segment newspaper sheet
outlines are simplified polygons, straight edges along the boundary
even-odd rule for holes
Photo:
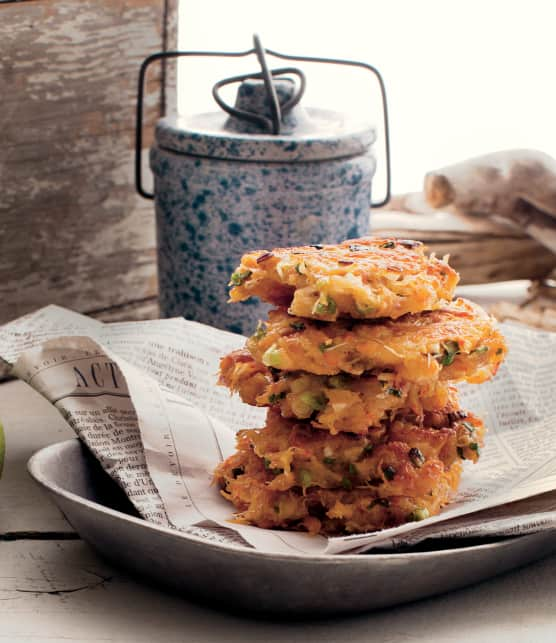
[[[0,328],[0,357],[15,365],[14,373],[35,388],[58,408],[110,475],[119,483],[142,516],[161,526],[182,530],[214,541],[239,543],[270,552],[329,554],[412,544],[426,538],[512,535],[556,527],[556,493],[546,493],[556,490],[556,441],[552,440],[556,422],[556,396],[550,394],[556,383],[555,357],[556,335],[506,323],[502,328],[509,345],[509,356],[496,378],[485,385],[461,387],[462,405],[483,417],[490,431],[479,464],[466,466],[458,496],[439,516],[379,532],[335,538],[313,537],[300,533],[280,532],[231,523],[232,509],[210,482],[214,466],[234,450],[234,434],[238,429],[263,425],[265,411],[244,405],[215,384],[219,357],[244,344],[242,337],[182,319],[102,324],[53,305]]]

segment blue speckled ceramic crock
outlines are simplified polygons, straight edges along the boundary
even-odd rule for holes
[[[244,253],[250,250],[295,245],[334,242],[368,233],[372,181],[376,164],[370,148],[376,137],[373,127],[353,125],[344,115],[319,109],[304,109],[298,105],[284,120],[284,133],[276,136],[257,132],[255,126],[229,117],[224,113],[211,113],[185,118],[161,119],[157,124],[155,146],[151,149],[150,162],[154,174],[158,245],[158,261],[161,315],[181,316],[238,333],[251,334],[259,319],[265,318],[268,306],[255,301],[232,305],[227,303],[229,278]],[[263,111],[268,107],[261,97],[262,84],[250,80],[239,88],[236,104]],[[284,80],[278,84],[279,97],[287,96],[291,84]]]

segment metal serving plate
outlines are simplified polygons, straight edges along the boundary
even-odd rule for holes
[[[270,555],[237,546],[216,544],[151,524],[137,517],[121,490],[112,482],[78,440],[74,439],[47,447],[34,455],[28,465],[32,477],[52,495],[53,499],[82,538],[113,563],[143,577],[195,599],[228,609],[269,613],[286,612],[300,616],[365,611],[394,605],[442,593],[484,580],[542,557],[556,550],[556,539],[553,531],[518,537],[479,545],[427,551],[326,556]]]

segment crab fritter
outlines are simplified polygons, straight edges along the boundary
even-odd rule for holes
[[[221,359],[219,383],[238,393],[244,402],[251,405],[277,408],[284,418],[309,419],[313,426],[335,434],[341,431],[366,434],[370,427],[377,427],[382,421],[411,413],[422,418],[424,413],[439,410],[456,411],[458,407],[456,388],[442,381],[418,385],[402,381],[392,372],[367,373],[359,378],[345,373],[329,376],[299,372],[275,371],[255,361],[246,350],[237,350]]]
[[[506,345],[492,318],[480,306],[460,298],[438,310],[405,316],[396,320],[359,321],[343,320],[330,324],[290,316],[284,308],[269,312],[269,321],[261,325],[247,343],[247,348],[255,360],[269,367],[285,371],[304,371],[319,375],[333,375],[347,373],[358,376],[370,370],[391,370],[402,380],[414,383],[426,383],[434,380],[484,382],[495,374],[507,351]]]
[[[450,500],[458,485],[462,459],[477,460],[485,429],[481,421],[469,413],[445,414],[443,427],[426,426],[398,420],[367,437],[348,434],[334,436],[312,428],[306,423],[287,421],[271,411],[265,428],[238,432],[238,451],[216,468],[215,477],[224,497],[238,509],[237,520],[267,528],[303,529],[313,533],[333,534],[371,531],[434,515]]]
[[[251,252],[243,256],[240,265],[230,278],[230,301],[242,301],[254,296],[275,305],[287,307],[292,315],[334,322],[338,318],[371,319],[385,317],[396,319],[405,314],[437,309],[452,299],[459,276],[445,261],[426,255],[421,242],[392,239],[363,238],[346,241],[338,245],[316,245]]]

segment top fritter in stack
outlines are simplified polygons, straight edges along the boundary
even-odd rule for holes
[[[464,299],[451,300],[459,275],[444,261],[426,255],[420,242],[385,239],[359,239],[332,246],[312,246],[247,253],[231,279],[231,301],[242,301],[254,295],[277,306],[258,327],[244,349],[232,353],[221,360],[220,382],[239,394],[247,404],[269,407],[265,428],[239,431],[237,452],[217,467],[215,475],[224,495],[237,509],[236,519],[266,528],[296,529],[325,534],[356,533],[384,528],[436,514],[451,498],[459,482],[462,460],[477,461],[483,441],[484,427],[480,419],[460,409],[454,382],[481,383],[494,375],[506,352],[505,342],[489,316],[479,307]]]

